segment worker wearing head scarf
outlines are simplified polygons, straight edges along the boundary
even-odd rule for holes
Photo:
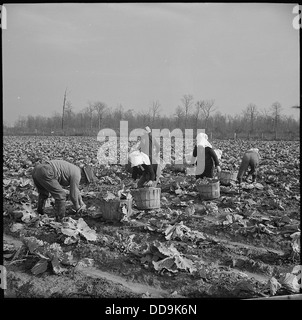
[[[193,153],[190,164],[196,164],[196,172],[195,174],[197,180],[204,177],[214,178],[214,168],[216,168],[219,173],[221,170],[219,163],[218,157],[208,139],[207,134],[203,133],[199,133],[196,138],[196,144],[194,148]]]
[[[132,177],[134,181],[138,188],[142,188],[146,182],[147,187],[148,186],[153,186],[156,179],[155,178],[155,174],[149,158],[145,153],[141,152],[137,150],[129,154],[129,159],[131,164],[132,172]],[[136,184],[136,180],[140,177],[139,181]]]
[[[160,157],[159,155],[160,149],[160,145],[157,139],[153,136],[152,135],[152,131],[149,126],[145,126],[145,134],[142,135],[139,147],[139,150],[144,153],[149,157],[153,170],[156,176],[156,179],[158,179],[161,173],[161,170],[159,165],[160,161]]]
[[[150,159],[151,163],[157,163],[158,161],[157,162],[158,155],[160,151],[160,145],[158,141],[155,137],[152,136],[152,132],[150,128],[147,125],[145,128],[145,132],[141,137],[141,141],[139,147],[140,151],[148,155]]]
[[[257,168],[259,164],[260,159],[259,150],[258,148],[252,148],[245,152],[242,158],[238,173],[237,178],[238,183],[241,183],[244,175],[247,174],[247,178],[252,175],[252,182],[256,181],[257,172]],[[249,168],[250,168],[249,172],[247,172]]]

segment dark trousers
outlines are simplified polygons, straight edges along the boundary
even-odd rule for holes
[[[237,177],[239,183],[241,183],[244,175],[246,174],[248,176],[252,176],[252,180],[253,182],[256,180],[258,163],[259,158],[257,154],[255,153],[248,152],[243,156],[239,169]],[[249,168],[249,172],[248,170]]]
[[[145,182],[150,181],[148,180],[153,180],[151,179],[151,175],[148,173],[146,173],[144,172],[139,180],[137,186],[139,187],[137,188],[142,188]],[[155,180],[153,181],[156,181],[156,176],[157,168],[158,164],[152,164],[152,166],[155,176]]]
[[[196,175],[195,176],[196,179],[203,179],[205,177],[209,178],[213,178],[214,176],[214,168],[210,168],[210,169],[204,171],[202,174]]]

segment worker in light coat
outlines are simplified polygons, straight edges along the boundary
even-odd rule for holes
[[[63,160],[50,160],[40,164],[37,164],[33,170],[32,175],[34,183],[38,190],[38,199],[37,212],[43,215],[46,201],[50,193],[55,200],[55,210],[56,220],[60,221],[65,217],[66,209],[66,193],[63,188],[69,186],[70,188],[70,199],[73,203],[75,212],[80,212],[81,208],[85,207],[85,204],[82,199],[79,189],[79,184],[87,184],[97,180],[90,166],[84,166],[81,168],[73,164]]]

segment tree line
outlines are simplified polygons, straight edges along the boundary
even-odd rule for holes
[[[243,138],[265,139],[269,140],[274,139],[287,139],[292,140],[299,139],[300,127],[299,121],[290,116],[282,114],[283,108],[279,102],[275,102],[267,109],[261,109],[251,102],[240,114],[234,115],[223,114],[217,110],[214,100],[200,100],[194,101],[193,96],[188,94],[182,97],[179,104],[171,115],[161,115],[161,105],[158,100],[154,101],[147,111],[141,111],[137,112],[132,109],[125,110],[123,106],[119,105],[112,109],[105,102],[97,101],[89,101],[88,106],[79,112],[74,111],[71,101],[67,100],[65,104],[66,94],[64,97],[63,113],[55,112],[51,117],[29,115],[26,117],[20,117],[12,127],[4,126],[4,134],[69,135],[79,135],[96,136],[99,131],[104,128],[110,128],[118,132],[121,120],[128,121],[128,126],[129,132],[136,128],[143,128],[147,125],[152,128],[161,129],[166,128],[171,131],[179,127],[184,133],[184,129],[188,128],[196,130],[203,129],[212,138],[222,139]],[[294,106],[291,108],[297,108],[299,113],[299,106]]]

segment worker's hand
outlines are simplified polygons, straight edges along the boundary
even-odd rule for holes
[[[82,202],[81,206],[75,210],[72,210],[76,213],[75,214],[81,213],[80,214],[84,212],[84,210],[85,212],[87,208],[85,203]]]
[[[152,187],[153,185],[153,181],[149,180],[151,181],[148,181],[145,185],[149,187]]]
[[[135,181],[131,184],[131,188],[132,188],[136,189],[137,187],[137,182]]]

